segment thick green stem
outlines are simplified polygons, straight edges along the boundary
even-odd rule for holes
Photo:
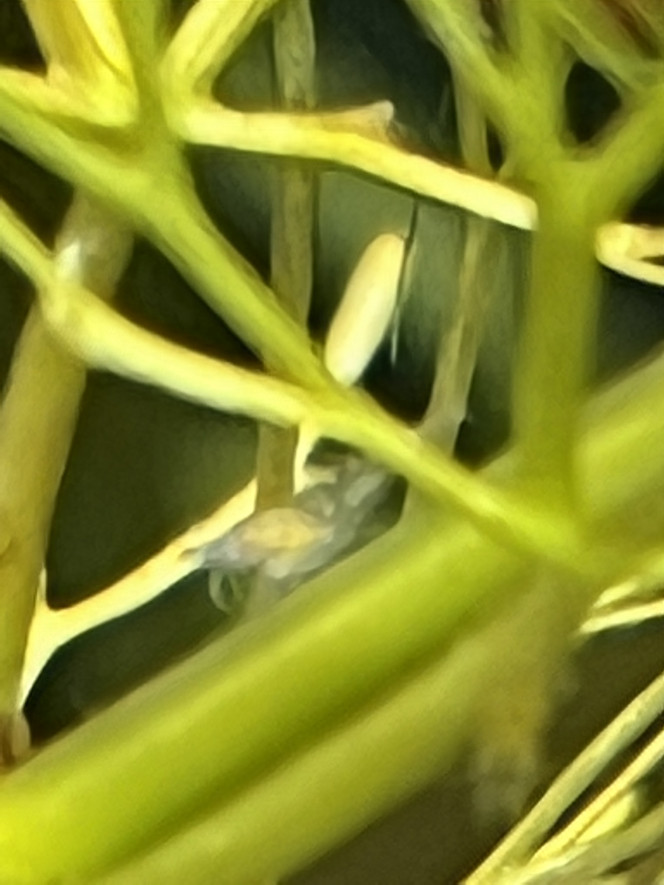
[[[574,459],[575,444],[578,440],[580,409],[592,366],[600,284],[599,266],[594,255],[594,224],[587,212],[593,196],[580,187],[576,174],[567,178],[563,175],[553,176],[540,201],[540,221],[533,248],[531,276],[515,370],[513,414],[514,432],[519,454],[519,467],[522,478],[538,497],[568,513],[576,498],[578,481]]]
[[[25,645],[44,559],[49,526],[57,491],[75,426],[80,398],[85,382],[85,366],[72,357],[52,336],[36,307],[31,311],[16,349],[7,388],[0,413],[0,502],[3,522],[10,539],[0,561],[0,710],[11,713],[16,707]]]
[[[34,307],[27,320],[16,349],[0,414],[0,509],[5,537],[5,549],[0,557],[0,712],[11,715],[16,708],[25,647],[46,550],[49,529],[57,492],[76,424],[79,405],[85,382],[85,366],[64,349],[47,327],[38,307]],[[57,249],[63,278],[81,280],[93,286],[100,295],[111,296],[116,279],[126,260],[131,238],[101,211],[83,198],[77,198],[64,223]]]
[[[163,677],[84,726],[6,778],[0,793],[0,844],[5,872],[17,882],[39,882],[66,875],[89,879],[164,835],[210,801],[221,802],[309,743],[318,733],[337,726],[349,713],[442,646],[472,599],[509,591],[522,573],[519,561],[459,526],[440,535],[429,520],[428,527],[410,525],[407,536],[391,535],[360,559],[349,561],[320,580],[316,591],[299,595],[178,668],[177,678]]]
[[[158,882],[171,885],[193,880],[199,885],[227,882],[237,885],[253,885],[268,876],[284,877],[299,870],[335,845],[341,844],[446,770],[457,756],[460,743],[467,737],[488,670],[505,649],[477,642],[451,658],[443,654],[405,683],[397,682],[396,687],[354,715],[342,729],[329,731],[322,739],[273,770],[226,803],[216,803],[210,813],[107,878],[103,876],[100,885],[125,885],[130,882]]]
[[[272,613],[204,651],[121,702],[4,778],[0,795],[0,852],[6,877],[14,883],[41,882],[75,875],[87,880],[168,834],[209,801],[224,803],[282,761],[348,724],[348,717],[382,695],[398,679],[404,680],[452,641],[464,620],[491,615],[498,600],[510,600],[532,567],[493,544],[450,514],[448,519],[412,521],[335,568]],[[651,368],[645,383],[633,378],[608,399],[609,407],[595,409],[592,425],[582,444],[591,513],[605,520],[637,506],[645,492],[664,485],[661,464],[655,469],[651,451],[664,447],[664,423],[650,420],[661,395],[662,365]],[[420,719],[402,720],[402,740],[409,740]],[[376,736],[372,757],[380,767],[384,748]],[[402,771],[403,796],[409,791],[409,767]],[[362,778],[345,789],[365,793]],[[260,834],[244,843],[258,849]],[[298,851],[306,851],[307,835],[303,835]],[[274,795],[273,808],[280,809],[280,793]],[[491,470],[510,470],[504,462]],[[420,695],[426,705],[434,696]]]
[[[550,708],[551,670],[559,666],[572,629],[586,601],[582,592],[573,603],[567,588],[551,585],[547,592],[541,585],[509,603],[506,613],[439,655],[352,714],[342,728],[332,730],[226,802],[216,803],[207,815],[109,877],[102,885],[139,881],[176,883],[190,876],[198,883],[225,881],[249,885],[267,876],[292,874],[333,846],[341,843],[448,769],[471,734],[476,750],[495,754],[496,759],[511,765],[529,755]],[[513,722],[514,705],[522,715]],[[502,752],[510,752],[510,758],[501,760]]]

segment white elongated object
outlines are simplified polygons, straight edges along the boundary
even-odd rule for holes
[[[403,237],[392,233],[378,235],[365,249],[350,278],[327,335],[324,352],[324,362],[333,376],[342,384],[351,386],[359,379],[386,333],[395,309],[407,243]]]

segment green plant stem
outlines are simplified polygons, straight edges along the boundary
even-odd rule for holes
[[[590,0],[579,0],[573,4],[560,0],[543,0],[542,5],[548,7],[546,14],[551,18],[552,26],[585,62],[600,72],[621,91],[627,90],[638,92],[641,87],[649,85],[661,75],[660,62],[639,52],[639,48],[610,6],[595,3]]]
[[[443,329],[438,346],[434,381],[430,398],[420,429],[423,436],[434,442],[448,455],[453,453],[459,429],[467,413],[468,394],[475,369],[484,320],[492,293],[486,271],[494,267],[496,254],[496,237],[488,220],[471,217],[466,220],[465,233],[456,300],[450,326]],[[454,81],[454,91],[459,129],[461,152],[465,165],[474,172],[489,176],[492,172],[488,149],[486,118],[458,75]]]
[[[469,218],[466,225],[462,260],[459,277],[458,294],[450,327],[443,334],[439,343],[433,389],[421,427],[422,435],[436,444],[445,453],[452,455],[460,427],[467,414],[468,396],[476,364],[485,319],[493,291],[485,273],[490,266],[494,270],[503,231],[494,229],[491,222],[485,219]]]
[[[269,368],[288,379],[313,388],[329,385],[329,377],[314,354],[308,335],[280,306],[274,294],[251,266],[218,232],[200,205],[187,171],[173,154],[168,162],[167,183],[160,185],[162,196],[171,211],[165,212],[148,197],[155,183],[148,183],[141,210],[136,204],[141,196],[135,194],[126,210],[133,214],[140,227],[164,253],[210,305],[253,350],[260,355]]]
[[[357,776],[335,786],[329,767],[345,737],[355,737],[366,780],[376,785],[377,802],[389,804],[408,792],[411,757],[396,752],[397,764],[388,770],[390,750],[407,749],[412,723],[398,716],[371,731],[372,754],[360,754],[362,733],[347,727],[375,721],[371,714],[392,708],[390,686],[401,678],[403,691],[416,685],[426,663],[450,644],[474,612],[517,592],[530,577],[531,563],[501,545],[515,545],[574,568],[582,550],[543,508],[531,510],[455,467],[359,397],[337,395],[301,332],[277,309],[269,291],[218,235],[198,204],[173,135],[165,126],[156,133],[164,146],[120,133],[136,153],[112,153],[114,139],[72,124],[67,133],[0,94],[3,131],[71,179],[103,197],[146,232],[277,372],[308,387],[314,415],[332,432],[380,457],[441,501],[453,501],[455,512],[419,524],[414,520],[326,576],[272,616],[174,670],[3,779],[0,795],[0,855],[9,881],[83,880],[168,836],[206,804],[235,801],[240,822],[227,822],[240,870],[251,864],[262,834],[251,827],[276,826],[284,798],[302,796],[302,771],[314,772],[329,788],[334,820],[297,818],[301,830],[289,842],[287,860],[271,829],[262,862],[269,871],[300,861],[338,837],[344,813],[362,804],[363,779]],[[528,351],[544,342],[561,342],[556,302],[539,297],[528,319],[522,359],[533,371],[533,391],[516,390],[521,469],[535,478],[547,472],[563,500],[575,494],[572,455],[583,376],[581,338],[588,342],[593,295],[574,316],[581,320],[561,382],[551,376],[551,353],[540,361]],[[658,454],[664,442],[659,387],[637,403],[645,413],[623,408],[595,424],[591,435],[580,442],[588,509],[594,522],[610,521],[615,512],[638,507],[646,490],[664,485]],[[416,727],[424,778],[436,768],[427,713],[440,703],[439,681],[424,682],[406,707]],[[480,79],[484,73],[496,117],[528,137],[529,107],[506,111],[513,103],[493,65],[482,67],[481,45],[475,59]],[[525,406],[558,391],[572,396],[571,407],[558,413],[564,425],[551,445]],[[564,306],[593,279],[576,250]],[[543,218],[543,231],[558,238],[542,268],[556,251],[565,262],[563,216],[554,212]],[[376,157],[375,147],[351,133],[345,145],[367,168]],[[573,201],[574,234],[589,237],[592,226]],[[256,779],[280,766],[283,772],[251,795]],[[500,546],[459,517],[461,511],[502,541]],[[274,385],[274,393],[289,393],[288,407],[302,403],[293,387]],[[169,211],[155,204],[165,181]],[[461,34],[472,52],[478,48],[471,29]],[[318,150],[330,150],[329,139],[317,132]],[[136,58],[144,78],[153,59]],[[662,122],[650,106],[640,120]],[[452,0],[444,6],[463,14],[463,4]],[[462,707],[464,681],[453,680]],[[569,186],[559,193],[576,196]],[[647,144],[651,160],[655,139]]]
[[[340,730],[334,730],[256,781],[229,802],[216,803],[208,814],[172,838],[101,880],[100,885],[120,885],[132,882],[178,883],[194,877],[197,885],[232,882],[236,885],[252,885],[268,876],[284,877],[295,872],[375,821],[381,814],[425,786],[451,764],[467,734],[488,667],[505,650],[488,644],[468,649],[450,659],[446,654],[355,713]]]
[[[136,692],[4,778],[0,792],[0,847],[5,875],[13,882],[41,882],[67,875],[87,878],[170,833],[208,801],[224,802],[261,775],[333,729],[343,729],[349,716],[407,674],[451,643],[463,620],[482,612],[489,617],[497,600],[517,594],[531,568],[450,515],[433,520],[428,513],[424,521],[399,528],[321,577],[263,619],[245,626]],[[646,379],[631,378],[593,408],[589,433],[582,438],[582,456],[587,468],[590,512],[607,520],[637,507],[645,491],[664,486],[661,464],[651,453],[664,445],[664,420],[650,420],[660,399],[664,362],[648,368]],[[375,742],[372,764],[380,766],[390,747]],[[401,724],[407,736],[417,728],[418,716]],[[298,850],[306,853],[308,836],[305,818]],[[344,790],[364,794],[363,780],[358,779]],[[273,808],[281,809],[281,791],[273,794]],[[402,773],[405,793],[409,792],[407,767]],[[504,460],[491,471],[510,471]],[[259,832],[245,844],[261,845]],[[430,707],[438,702],[433,696],[422,703]],[[311,674],[324,674],[319,683]]]
[[[349,127],[348,114],[318,116],[272,113],[242,113],[221,107],[212,100],[197,101],[190,96],[191,110],[184,115],[185,123],[165,133],[168,144],[185,137],[188,142],[263,153],[267,143],[274,154],[338,162],[428,197],[457,205],[482,214],[488,211],[498,221],[528,229],[532,228],[536,212],[532,201],[508,188],[484,181],[402,149],[385,140],[384,125],[373,124],[374,134],[361,129],[357,120]],[[154,202],[171,170],[158,167],[146,156],[144,166],[154,172],[154,188],[145,190],[137,146],[144,136],[129,129],[117,133],[121,143],[129,142],[134,148],[128,156],[110,149],[107,129],[100,131],[83,120],[69,121],[65,128],[58,117],[45,113],[46,95],[29,93],[19,97],[13,85],[0,76],[0,129],[7,139],[33,158],[69,181],[88,190],[125,213],[132,204],[139,214],[144,206]]]
[[[324,385],[326,374],[313,354],[308,336],[279,306],[273,293],[249,264],[218,232],[200,204],[187,167],[181,156],[181,149],[157,114],[128,137],[136,141],[130,152],[111,152],[85,127],[78,126],[78,136],[65,132],[45,117],[31,112],[13,97],[0,93],[0,110],[3,131],[30,154],[95,196],[155,242],[208,302],[251,347],[273,368],[288,377],[313,386]]]
[[[459,141],[462,158],[466,167],[476,174],[484,176],[488,178],[492,176],[493,170],[489,153],[487,122],[485,115],[461,77],[453,72],[454,98],[456,111]]]
[[[261,422],[258,429],[258,441],[256,457],[256,474],[257,478],[256,501],[256,509],[268,509],[274,507],[286,506],[292,500],[294,489],[294,459],[299,435],[297,429],[292,427],[284,428]]]
[[[461,0],[408,0],[408,4],[438,45],[451,56],[450,60],[492,120],[501,122],[501,130],[508,110],[509,79],[508,74],[498,66],[496,56],[491,50],[488,35],[488,27],[482,17],[479,5],[469,4]]]
[[[316,417],[323,434],[357,447],[402,476],[431,499],[441,504],[452,503],[459,513],[466,513],[477,527],[499,543],[513,549],[519,549],[527,556],[534,554],[551,564],[587,577],[608,564],[606,559],[595,560],[591,549],[564,517],[560,516],[547,502],[539,501],[535,507],[519,492],[497,488],[493,489],[450,459],[442,457],[440,450],[420,437],[414,430],[389,417],[369,399],[351,392],[344,398],[345,407],[328,409],[317,419],[318,408],[312,402],[312,416]]]
[[[580,409],[592,366],[600,284],[599,268],[594,253],[594,222],[588,219],[588,206],[592,206],[592,196],[579,182],[580,169],[568,175],[563,164],[558,175],[552,175],[540,202],[540,223],[534,242],[529,289],[515,371],[513,412],[514,432],[520,454],[519,468],[526,483],[542,500],[547,500],[562,512],[570,512],[578,494],[574,449],[579,430]]]
[[[44,558],[55,499],[77,421],[78,409],[85,382],[86,366],[64,348],[45,322],[38,307],[34,307],[27,320],[16,348],[0,415],[0,509],[9,537],[7,548],[0,557],[0,582],[2,601],[0,608],[0,712],[11,715],[16,708],[25,647]],[[128,257],[131,237],[103,212],[84,198],[78,196],[69,212],[60,234],[56,252],[64,262],[58,272],[65,278],[81,279],[94,286],[101,296],[110,297],[116,280]]]
[[[271,286],[283,308],[306,330],[312,291],[314,216],[314,179],[312,170],[301,163],[290,161],[277,168],[273,184],[270,244]],[[278,7],[273,18],[275,71],[279,97],[284,108],[312,108],[315,102],[315,42],[309,0],[289,0]],[[294,462],[298,439],[298,428],[279,428],[262,423],[258,429],[256,509],[265,509],[290,503],[294,489]]]
[[[271,235],[271,283],[281,305],[302,327],[306,328],[311,298],[313,255],[314,180],[311,170],[296,162],[285,164],[275,175]]]
[[[489,215],[499,221],[519,228],[532,229],[535,223],[536,211],[534,203],[526,197],[505,186],[478,178],[467,173],[408,151],[385,140],[383,136],[350,130],[323,116],[267,113],[244,113],[220,107],[210,100],[197,104],[186,114],[181,133],[190,143],[210,145],[262,154],[269,138],[271,152],[280,156],[292,156],[338,163],[427,197],[464,208],[481,215]]]
[[[0,415],[0,504],[3,521],[11,539],[0,561],[0,712],[11,713],[16,709],[19,683],[27,634],[32,617],[40,573],[43,566],[49,526],[58,487],[76,422],[78,407],[85,380],[85,366],[77,360],[56,340],[43,321],[38,308],[33,308],[26,322],[16,349]]]
[[[264,418],[279,424],[299,424],[306,419],[322,433],[357,447],[401,474],[436,501],[451,503],[489,534],[503,543],[575,570],[585,568],[588,557],[578,557],[578,538],[570,534],[567,526],[552,518],[545,506],[534,511],[522,501],[487,484],[422,440],[415,432],[388,415],[366,395],[329,383],[325,390],[308,390],[205,357],[166,341],[124,319],[80,287],[61,280],[56,287],[48,251],[30,235],[7,207],[0,207],[0,240],[18,265],[37,282],[43,310],[50,325],[76,354],[84,357],[89,365],[105,368],[143,382],[147,382],[203,404]]]
[[[592,190],[594,203],[606,218],[622,217],[631,207],[636,196],[652,182],[662,167],[662,146],[664,142],[664,85],[661,74],[652,86],[626,98],[624,111],[616,119],[599,142],[589,158],[588,172],[594,179]]]

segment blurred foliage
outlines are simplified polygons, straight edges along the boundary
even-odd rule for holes
[[[256,423],[198,407],[103,373],[91,373],[58,502],[48,556],[50,602],[56,607],[71,605],[119,577],[239,488],[251,473],[255,453]],[[462,243],[468,223],[465,214],[352,173],[317,163],[316,250],[311,331],[320,340],[357,258],[371,239],[389,229],[412,239],[394,335],[380,348],[364,379],[369,390],[401,418],[419,420],[428,402],[441,330],[446,330],[458,289]],[[320,106],[333,108],[389,98],[395,105],[398,131],[409,145],[423,153],[457,163],[459,152],[450,69],[400,0],[328,0],[315,3]],[[199,575],[181,583],[144,608],[75,640],[55,656],[34,688],[26,708],[37,741],[50,738],[197,647],[218,631],[224,620],[208,601],[206,583]],[[521,232],[507,231],[499,265],[485,269],[499,296],[492,304],[457,451],[459,459],[478,464],[496,452],[507,438],[513,355],[527,277],[529,238]],[[153,246],[139,239],[121,284],[118,306],[129,317],[172,340],[241,365],[257,365],[250,352]],[[270,188],[282,164],[277,158],[197,147],[188,149],[198,193],[217,226],[266,279],[269,272]],[[636,361],[664,337],[664,301],[655,289],[605,272],[595,374],[602,382]],[[0,147],[0,193],[45,241],[51,243],[71,195],[70,187],[4,143]],[[242,46],[215,86],[216,96],[243,110],[271,108],[274,96],[270,23],[264,22]],[[581,143],[596,138],[618,105],[615,91],[595,69],[578,64],[567,79],[567,111],[573,133]],[[4,378],[29,301],[27,284],[3,260],[0,264],[0,377]],[[40,61],[19,2],[7,0],[0,6],[0,58],[29,68]],[[414,846],[408,881],[400,871],[398,882],[427,883],[439,875],[439,856],[428,866]],[[656,182],[639,200],[636,217],[662,217],[662,185]],[[351,874],[335,872],[315,880],[327,883],[353,881]],[[427,815],[453,812],[436,798],[427,806]],[[173,1],[173,26],[191,4]],[[367,880],[362,860],[357,860],[356,881]]]
[[[86,392],[80,421],[58,503],[48,561],[52,604],[69,605],[123,574],[241,484],[251,469],[254,434],[249,422],[206,411],[115,378],[92,375]],[[349,0],[315,3],[320,104],[329,108],[388,98],[395,103],[398,123],[415,147],[455,160],[459,159],[450,70],[399,0],[377,0],[359,5]],[[419,202],[396,336],[396,362],[390,340],[381,347],[366,377],[372,391],[406,418],[415,419],[424,411],[433,374],[438,337],[455,300],[464,217],[460,210]],[[82,638],[58,655],[44,674],[28,709],[37,736],[68,724],[67,708],[73,717],[145,678],[153,642],[157,648],[152,670],[202,637],[196,606],[178,605],[177,638],[164,613],[172,609],[171,593],[144,610]],[[315,334],[325,328],[355,261],[368,241],[385,229],[409,233],[416,205],[412,197],[345,171],[319,170],[315,291],[311,320]],[[254,359],[156,250],[139,241],[120,288],[122,309],[151,329],[205,352],[246,362]],[[279,168],[279,160],[197,147],[190,151],[200,195],[221,230],[266,276],[269,250],[270,183]],[[495,300],[472,388],[468,418],[462,429],[458,455],[473,462],[487,458],[505,440],[509,424],[508,403],[516,304]],[[664,334],[664,303],[650,287],[607,275],[599,347],[599,375],[604,379],[639,358]],[[8,145],[1,145],[0,191],[40,235],[52,240],[71,189]],[[218,96],[244,110],[270,107],[273,99],[270,24],[265,22],[244,43],[216,86]],[[571,122],[581,140],[593,137],[615,109],[615,94],[603,78],[586,66],[576,66],[568,79],[567,98]],[[39,57],[19,2],[4,2],[0,57],[31,65]],[[1,263],[10,297],[2,298],[0,365],[7,367],[11,349],[27,307],[26,283]],[[524,234],[510,232],[504,267],[504,299],[514,299],[515,282],[524,279],[527,256]],[[60,687],[51,698],[49,684],[68,687],[73,699],[68,705]],[[189,3],[174,3],[174,24],[182,17]],[[218,627],[218,614],[208,613],[204,632]],[[642,202],[660,208],[659,197],[646,195]],[[188,592],[173,590],[172,595],[189,599]],[[127,653],[116,652],[118,635]],[[110,659],[113,673],[104,674]]]

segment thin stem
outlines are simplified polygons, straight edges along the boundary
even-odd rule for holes
[[[275,178],[273,193],[271,228],[271,284],[282,306],[302,327],[306,328],[312,289],[314,208],[314,174],[299,160],[288,162],[279,169]]]
[[[573,528],[542,500],[534,507],[527,497],[500,489],[493,489],[450,459],[442,456],[439,449],[421,438],[416,431],[385,415],[372,401],[350,391],[342,408],[325,410],[324,416],[317,407],[311,410],[321,428],[321,433],[359,448],[404,477],[432,500],[446,501],[468,516],[478,528],[500,543],[513,548],[534,552],[545,561],[585,577],[595,574],[597,568],[612,567],[605,558],[604,564],[594,559],[590,548],[583,544]]]
[[[256,458],[257,489],[256,494],[256,509],[267,509],[286,505],[292,500],[295,478],[295,468],[294,461],[298,438],[298,428],[283,428],[261,422],[258,429],[258,442]]]
[[[274,294],[251,266],[218,232],[200,205],[184,169],[179,169],[166,195],[171,211],[165,214],[157,204],[151,203],[143,209],[142,227],[209,304],[223,316],[234,331],[262,357],[268,368],[290,380],[314,388],[323,388],[329,385],[329,376],[314,353],[308,334],[279,304]]]
[[[634,788],[664,757],[664,731],[660,730],[656,736],[642,749],[631,763],[562,830],[554,835],[536,854],[536,858],[550,858],[569,849],[583,839],[584,835],[610,808],[612,804],[618,802]],[[663,703],[653,705],[652,700],[647,713],[654,719],[656,715],[661,714]]]
[[[191,143],[262,153],[269,138],[271,154],[329,161],[352,168],[417,194],[473,213],[522,230],[533,230],[537,225],[537,207],[531,198],[504,184],[486,179],[416,154],[362,131],[349,132],[340,126],[335,114],[302,115],[269,113],[245,113],[221,107],[211,101],[203,101],[191,106],[177,130]],[[616,239],[614,224],[598,228],[597,245],[602,262],[626,276],[664,286],[664,270],[650,262],[631,258],[626,255],[623,237]],[[635,243],[648,240],[650,230],[633,225],[624,225],[623,234],[629,232]],[[613,156],[623,164],[629,161],[630,152],[616,150]],[[637,174],[641,180],[642,173],[637,166]],[[647,129],[648,121],[644,119],[643,128]],[[655,109],[650,107],[649,114],[654,114]],[[536,151],[530,151],[530,161]]]
[[[78,408],[85,381],[85,366],[72,356],[46,327],[38,308],[33,308],[23,329],[15,351],[0,415],[0,503],[5,529],[9,534],[9,543],[0,560],[0,585],[2,589],[0,611],[0,711],[11,714],[17,707],[20,675],[40,574],[43,567],[49,526],[57,490],[76,423]]]
[[[239,335],[262,356],[271,367],[289,377],[314,386],[324,383],[326,374],[312,352],[308,336],[279,307],[273,294],[246,260],[242,258],[218,232],[204,211],[195,193],[188,169],[180,155],[180,147],[168,140],[168,131],[159,126],[152,132],[150,125],[136,134],[138,146],[134,156],[114,155],[89,138],[83,143],[38,115],[32,114],[10,97],[0,95],[2,126],[18,136],[16,140],[30,153],[92,192],[152,239]],[[159,202],[154,199],[155,191],[160,193]]]
[[[429,403],[420,428],[422,436],[432,441],[443,451],[451,455],[454,449],[460,426],[466,417],[469,391],[475,369],[485,316],[493,293],[486,272],[488,268],[495,270],[495,261],[504,231],[492,229],[492,223],[484,219],[470,218],[467,224],[459,281],[458,294],[450,327],[443,332],[439,346],[433,387]]]
[[[448,56],[451,64],[486,112],[488,117],[502,129],[507,129],[507,117],[515,117],[509,112],[510,94],[509,74],[499,65],[498,55],[491,50],[489,28],[482,18],[479,4],[468,3],[463,0],[408,0],[408,4],[432,35],[438,45]]]
[[[585,0],[577,0],[573,4],[563,0],[542,0],[540,5],[547,8],[545,13],[550,19],[552,26],[585,62],[600,72],[622,92],[628,91],[637,92],[645,86],[649,86],[661,76],[661,62],[649,58],[640,53],[638,45],[621,25],[618,16],[612,13],[609,5]]]
[[[486,219],[469,218],[466,225],[458,284],[458,292],[450,325],[442,330],[438,348],[434,381],[430,398],[420,429],[422,436],[432,440],[447,454],[453,453],[459,429],[466,415],[468,396],[476,364],[484,320],[490,301],[492,290],[485,271],[490,267],[494,273],[495,237]],[[464,162],[472,171],[489,176],[492,172],[488,148],[488,136],[485,116],[459,76],[456,76],[454,93],[459,123],[459,138]],[[494,246],[491,257],[487,259],[486,252],[490,244]]]
[[[594,781],[607,765],[632,744],[652,723],[660,714],[664,704],[664,675],[659,677],[625,708],[600,735],[596,737],[556,780],[535,806],[508,835],[499,846],[467,880],[467,885],[481,885],[495,881],[498,873],[521,865],[563,814]]]
[[[661,872],[661,858],[653,858],[651,853],[661,846],[661,837],[664,824],[664,806],[660,805],[632,824],[618,830],[608,832],[601,836],[574,846],[550,859],[535,859],[520,871],[511,870],[500,881],[501,885],[550,885],[580,882],[607,885],[616,882],[620,885],[628,885],[635,882],[648,883],[656,881],[655,872]],[[609,872],[620,866],[626,867],[629,862],[629,871],[616,879],[607,877]],[[635,864],[639,856],[647,856],[645,867],[651,872],[644,875]]]
[[[517,228],[529,230],[535,226],[537,211],[532,199],[510,188],[421,157],[371,136],[336,129],[331,119],[326,125],[324,115],[314,118],[275,114],[246,114],[222,108],[210,101],[191,105],[183,135],[194,143],[215,145],[262,153],[267,143],[274,154],[327,160],[349,166],[426,197],[459,207]],[[34,104],[0,88],[0,118],[4,135],[29,155],[74,183],[83,186],[115,206],[118,211],[131,213],[129,206],[139,207],[152,199],[145,194],[140,171],[127,165],[126,158],[114,156],[96,146],[89,133],[81,140],[60,128],[57,122],[35,111]],[[626,260],[611,230],[607,230],[607,248],[602,252],[603,260],[622,274],[664,285],[664,271],[647,261]],[[600,245],[605,239],[601,229],[598,236]],[[632,228],[638,239],[638,228]]]
[[[625,108],[597,145],[588,162],[588,175],[594,178],[593,197],[596,205],[602,208],[603,215],[607,218],[622,217],[628,210],[637,195],[650,184],[662,167],[662,146],[664,142],[664,85],[661,75],[652,86],[625,100]]]
[[[340,163],[424,196],[466,209],[480,215],[490,214],[498,221],[523,229],[533,229],[537,211],[532,200],[503,185],[480,178],[469,173],[412,153],[377,136],[339,126],[334,115],[317,115],[266,113],[245,113],[222,107],[208,100],[192,104],[181,123],[181,134],[188,142],[263,153],[269,140],[271,153],[281,156],[294,156]]]
[[[312,289],[314,216],[314,179],[312,170],[299,161],[290,161],[276,172],[273,188],[271,223],[271,285],[282,307],[306,330]],[[315,101],[315,42],[309,0],[289,0],[280,5],[273,18],[275,71],[280,102],[286,108],[313,108]],[[292,498],[294,483],[294,462],[298,437],[297,428],[279,429],[263,424],[259,427],[257,462],[257,509],[288,504]]]

